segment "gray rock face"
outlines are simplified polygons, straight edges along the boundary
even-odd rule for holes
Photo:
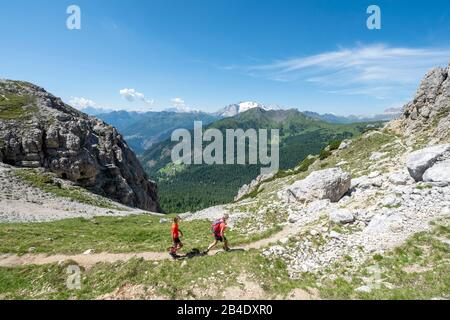
[[[237,201],[243,198],[247,195],[258,189],[261,183],[270,179],[274,177],[275,173],[269,173],[271,174],[260,175],[252,181],[251,182],[251,183],[247,185],[247,184],[243,185],[239,190],[238,193],[234,199],[236,201]]]
[[[61,100],[48,93],[43,89],[28,83],[12,81],[1,81],[0,86],[0,95],[22,98],[27,97],[26,102],[19,106],[23,113],[11,118],[0,118],[0,152],[2,156],[2,161],[8,164],[21,167],[43,167],[56,174],[61,178],[70,180],[95,192],[102,194],[126,205],[156,212],[160,211],[157,199],[157,188],[155,183],[149,181],[135,155],[115,128],[93,117],[88,116],[65,104]]]
[[[410,136],[416,133],[420,133],[428,131],[429,136],[436,141],[447,141],[450,137],[450,133],[448,129],[450,125],[450,67],[446,68],[437,68],[432,70],[426,75],[418,89],[413,101],[405,105],[403,114],[400,121],[406,136]]]
[[[293,196],[298,201],[311,201],[321,199],[328,199],[332,202],[338,202],[349,189],[351,184],[351,178],[350,174],[338,168],[332,168],[311,173],[306,179],[297,181],[288,188],[287,192]]]
[[[408,170],[412,178],[418,181],[422,181],[423,176],[426,171],[433,166],[440,157],[450,150],[450,143],[445,145],[438,145],[420,150],[414,152],[409,155],[406,162]]]
[[[436,183],[440,185],[450,185],[450,160],[446,160],[438,163],[433,166],[427,170],[425,172],[423,176],[423,181]]]
[[[344,209],[338,209],[340,210],[336,210],[330,213],[329,217],[331,222],[333,222],[339,224],[345,224],[353,222],[355,219],[354,215],[348,210]]]

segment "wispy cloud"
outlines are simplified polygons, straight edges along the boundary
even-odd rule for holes
[[[153,99],[147,99],[144,94],[139,92],[134,89],[123,89],[119,91],[120,95],[126,100],[130,102],[139,101],[143,102],[149,105],[151,105],[155,102],[154,101]]]
[[[186,105],[185,101],[182,99],[178,97],[171,99],[171,103],[173,107],[185,107]]]
[[[355,95],[367,95],[383,99],[399,90],[409,89],[413,86],[417,86],[418,82],[431,67],[447,65],[450,58],[450,48],[413,48],[393,47],[383,44],[374,45],[358,45],[352,48],[341,48],[337,50],[304,57],[294,58],[276,61],[272,63],[247,67],[246,71],[249,75],[268,78],[277,81],[295,81],[302,80],[316,85],[322,90],[333,93]]]
[[[69,100],[69,104],[75,108],[82,110],[88,107],[96,107],[97,105],[94,101],[81,97],[73,97]]]

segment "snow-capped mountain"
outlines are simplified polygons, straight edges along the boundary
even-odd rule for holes
[[[198,113],[202,111],[195,109],[194,109],[190,107],[186,106],[176,106],[168,108],[167,108],[162,111],[168,112],[183,113]]]
[[[237,104],[232,104],[222,109],[215,113],[215,115],[217,115],[221,117],[232,117],[240,113],[256,108],[260,108],[264,110],[278,110],[281,108],[277,106],[268,106],[261,104],[257,102],[249,101],[244,101],[246,102],[241,102]]]

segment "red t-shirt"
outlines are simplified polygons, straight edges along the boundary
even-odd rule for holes
[[[174,239],[179,237],[179,227],[177,223],[173,223],[172,226],[172,238],[174,238]]]

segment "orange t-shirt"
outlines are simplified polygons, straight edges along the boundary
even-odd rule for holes
[[[174,238],[174,239],[179,237],[179,227],[177,223],[173,223],[172,226],[172,238]]]

